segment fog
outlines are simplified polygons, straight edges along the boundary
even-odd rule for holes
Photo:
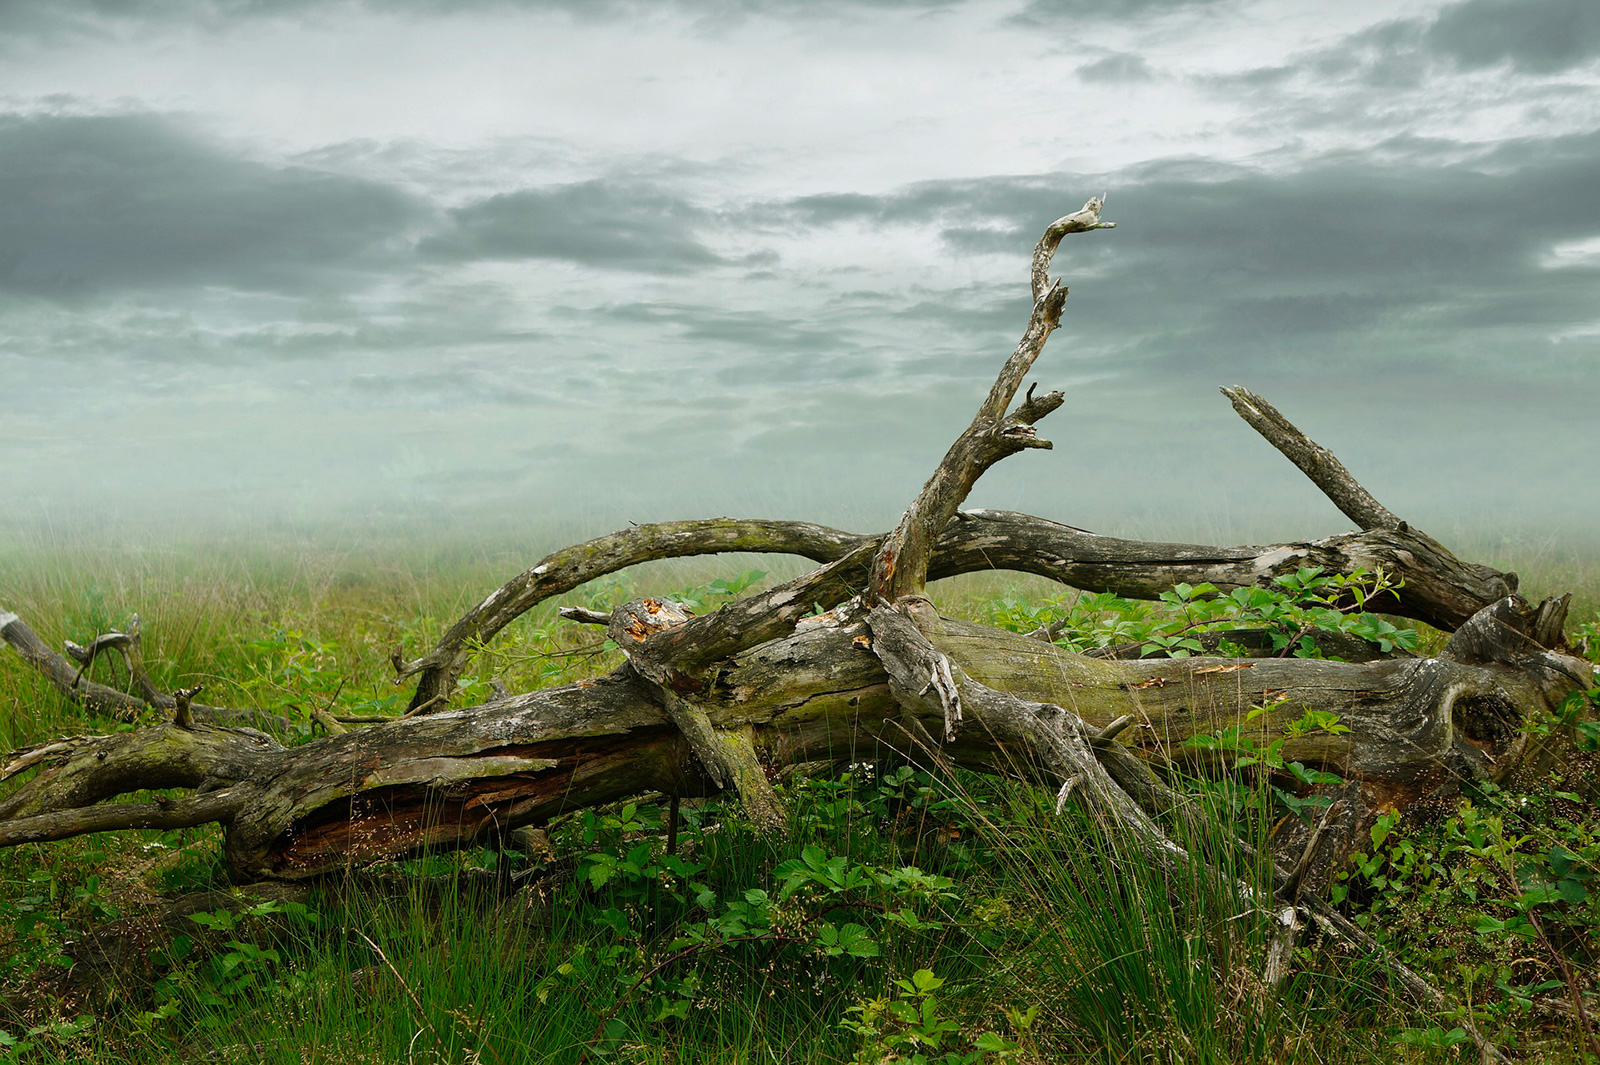
[[[1045,224],[1103,190],[1116,230],[1067,238],[1055,265],[1071,289],[1065,317],[1033,376],[1068,400],[1041,428],[1056,449],[1015,456],[985,477],[970,505],[1016,508],[1108,533],[1235,542],[1318,536],[1350,525],[1232,413],[1218,386],[1250,386],[1334,451],[1389,508],[1440,537],[1516,543],[1585,537],[1600,517],[1590,460],[1600,439],[1600,16],[1583,0],[1344,4],[1170,0],[1115,3],[725,2],[651,4],[199,2],[171,5],[25,0],[0,12],[0,526],[21,539],[377,535],[519,536],[547,544],[642,521],[723,514],[811,519],[867,532],[890,525],[974,408],[1027,321],[1027,255]]]

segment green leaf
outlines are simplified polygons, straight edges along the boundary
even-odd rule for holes
[[[973,1043],[975,1049],[985,1053],[1001,1053],[1018,1049],[1018,1045],[991,1031],[987,1031],[977,1036]]]
[[[1547,854],[1551,870],[1557,877],[1566,877],[1573,865],[1578,859],[1578,855],[1568,850],[1561,843],[1555,843]]]
[[[838,944],[844,952],[859,958],[869,958],[879,956],[880,950],[865,927],[857,924],[846,924],[838,929]]]
[[[1556,887],[1546,885],[1524,892],[1516,899],[1519,905],[1529,907],[1548,904],[1561,898],[1562,894]]]

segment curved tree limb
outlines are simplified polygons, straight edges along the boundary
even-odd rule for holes
[[[447,703],[474,644],[485,642],[534,605],[609,573],[651,560],[726,552],[783,553],[826,561],[839,557],[860,541],[861,537],[812,523],[715,518],[697,521],[653,523],[631,527],[554,552],[496,590],[453,625],[429,654],[407,662],[396,657],[397,679],[420,676],[409,708],[417,711]]]

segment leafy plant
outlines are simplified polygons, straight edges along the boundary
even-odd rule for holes
[[[1282,699],[1253,706],[1242,722],[1215,733],[1197,733],[1185,742],[1186,747],[1232,756],[1232,767],[1236,770],[1255,768],[1266,773],[1267,793],[1279,808],[1307,821],[1312,810],[1325,808],[1333,801],[1325,794],[1300,794],[1304,789],[1342,784],[1343,778],[1327,771],[1308,767],[1300,761],[1287,761],[1282,751],[1288,741],[1318,732],[1334,735],[1351,731],[1334,712],[1307,709],[1300,717],[1281,726],[1282,733],[1263,746],[1247,731],[1250,724],[1277,711],[1283,704]],[[1274,777],[1290,787],[1273,782]]]
[[[1334,901],[1353,903],[1357,922],[1385,932],[1414,963],[1451,973],[1464,989],[1471,989],[1482,1019],[1505,1026],[1518,1016],[1547,1009],[1551,997],[1566,998],[1578,1009],[1588,991],[1582,974],[1600,969],[1600,846],[1593,808],[1554,777],[1537,790],[1515,795],[1485,782],[1474,798],[1461,798],[1451,815],[1434,824],[1402,824],[1397,814],[1382,814],[1370,830],[1371,848],[1353,855],[1351,865],[1331,891]]]
[[[953,1044],[961,1026],[942,1014],[936,994],[947,982],[929,969],[917,969],[909,978],[893,980],[891,994],[860,1002],[850,1007],[840,1026],[861,1038],[854,1062],[858,1065],[879,1065],[890,1060],[911,1065],[973,1065],[980,1061],[1012,1061],[1021,1045],[989,1030],[970,1041],[968,1050],[946,1049],[947,1038]],[[1038,1014],[1036,1005],[1024,1013],[1012,1011],[1009,1015],[1020,1032],[1026,1032]]]
[[[1144,656],[1188,657],[1206,650],[1200,636],[1238,631],[1264,631],[1274,652],[1283,656],[1325,657],[1314,636],[1319,631],[1343,632],[1375,644],[1381,652],[1415,649],[1420,636],[1412,629],[1401,629],[1379,615],[1366,612],[1368,605],[1401,587],[1401,583],[1380,571],[1356,570],[1348,575],[1328,574],[1318,567],[1304,567],[1273,579],[1271,586],[1245,586],[1224,593],[1211,583],[1181,583],[1159,595],[1159,604],[1133,602],[1107,593],[1079,596],[1074,600],[1056,599],[1034,607],[1015,597],[1001,600],[991,612],[992,623],[1017,631],[1047,630],[1061,646],[1080,652],[1103,647],[1139,644]]]

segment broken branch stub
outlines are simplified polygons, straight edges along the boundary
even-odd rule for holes
[[[695,616],[680,604],[656,598],[642,598],[613,610],[607,629],[608,636],[622,650],[637,673],[655,687],[666,710],[713,781],[720,788],[732,788],[740,798],[751,821],[765,831],[778,831],[786,823],[782,806],[766,775],[747,729],[718,727],[696,699],[700,685],[659,654],[660,644],[651,645],[660,635],[687,623]]]
[[[1404,527],[1404,523],[1359,484],[1337,457],[1303,433],[1271,404],[1248,389],[1236,386],[1221,389],[1239,415],[1308,477],[1338,509],[1363,529]]]

